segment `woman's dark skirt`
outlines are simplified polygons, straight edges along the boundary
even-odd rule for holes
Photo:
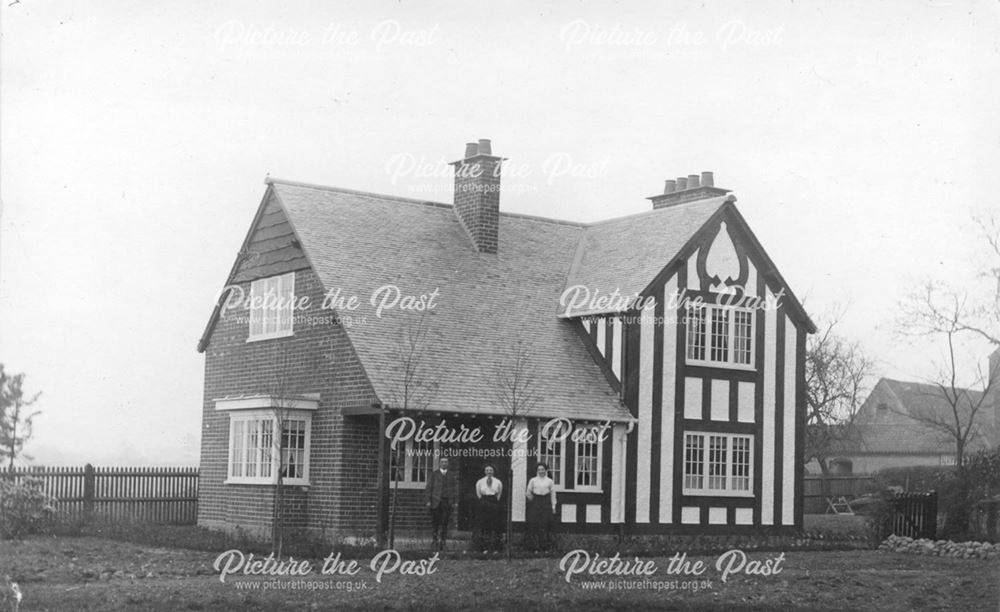
[[[555,516],[552,510],[551,493],[544,495],[535,495],[527,501],[526,515],[527,531],[527,547],[532,550],[547,550],[552,544],[552,532],[555,521]]]

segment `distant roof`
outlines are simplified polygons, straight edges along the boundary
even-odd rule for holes
[[[925,423],[927,418],[954,419],[953,407],[942,395],[941,389],[933,384],[881,378],[874,387],[857,421],[859,440],[849,446],[851,451],[910,454],[952,454],[956,451],[954,437]],[[974,424],[976,430],[968,450],[975,450],[989,444],[994,431],[994,405],[983,404],[975,415]],[[967,423],[970,410],[982,397],[982,392],[963,388],[957,390],[960,398],[958,404],[962,423]]]

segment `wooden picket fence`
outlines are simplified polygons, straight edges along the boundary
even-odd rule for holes
[[[938,499],[937,493],[932,491],[928,493],[897,493],[892,500],[893,508],[890,525],[890,534],[915,538],[923,538],[936,539]]]
[[[803,483],[804,513],[809,514],[822,514],[828,511],[827,499],[843,497],[850,500],[872,492],[876,490],[876,484],[873,476],[868,474],[830,475],[825,477],[811,474],[805,476]]]
[[[12,478],[18,481],[26,477],[34,477],[42,480],[46,492],[56,498],[59,519],[66,521],[100,519],[111,521],[135,521],[168,524],[196,524],[197,518],[199,469],[194,467],[95,467],[88,464],[82,467],[41,467],[37,466],[0,470],[0,478]]]

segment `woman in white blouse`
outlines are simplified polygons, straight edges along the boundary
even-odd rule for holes
[[[479,524],[479,534],[481,546],[484,553],[495,551],[499,552],[501,547],[501,530],[500,526],[502,515],[501,499],[503,491],[503,486],[500,480],[494,476],[494,467],[487,464],[484,468],[484,477],[477,481],[475,488],[478,502],[477,506],[477,516]]]
[[[527,505],[526,519],[528,543],[534,551],[541,549],[547,549],[551,544],[551,529],[557,506],[555,483],[548,475],[547,465],[539,464],[536,471],[537,475],[529,480],[526,491]]]

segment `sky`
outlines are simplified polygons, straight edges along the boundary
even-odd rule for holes
[[[902,299],[929,278],[989,295],[981,276],[987,251],[972,219],[1000,208],[1000,2],[489,2],[73,2],[22,0],[0,6],[0,355],[8,372],[25,372],[27,391],[42,391],[34,437],[25,448],[35,464],[197,465],[204,361],[195,347],[265,189],[266,176],[451,203],[451,167],[469,141],[492,138],[494,153],[507,157],[500,208],[507,211],[589,222],[644,211],[665,180],[707,170],[727,189],[793,290],[816,318],[843,310],[838,329],[877,358],[878,375],[917,380],[933,376],[942,347],[928,340],[900,337],[894,324]],[[986,348],[973,342],[961,347],[968,364],[985,357]]]

